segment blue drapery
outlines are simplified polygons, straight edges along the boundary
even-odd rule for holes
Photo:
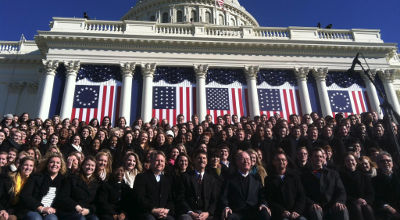
[[[349,73],[345,72],[328,72],[326,79],[326,85],[329,86],[335,83],[339,86],[343,88],[347,88],[353,85],[354,84],[356,84],[363,88],[365,88],[365,84],[362,78],[361,77],[360,73],[356,72],[356,73],[350,75]]]
[[[111,79],[116,79],[114,80],[122,81],[121,72],[120,67],[115,65],[81,65],[79,72],[78,71],[77,81],[86,78],[94,82],[105,82]]]
[[[207,73],[206,82],[207,85],[211,82],[216,82],[220,84],[227,85],[235,82],[239,82],[245,85],[246,85],[246,80],[243,69],[229,69],[216,68],[212,69],[209,69]]]
[[[162,80],[170,84],[177,84],[182,82],[185,80],[187,80],[192,83],[196,83],[195,75],[194,73],[194,69],[191,67],[157,67],[155,72],[153,82],[158,82]]]
[[[272,86],[280,86],[284,84],[285,82],[289,82],[289,84],[293,86],[297,85],[297,82],[295,77],[293,71],[289,70],[285,70],[267,69],[261,69],[257,75],[257,85],[259,85],[263,82],[265,82]]]

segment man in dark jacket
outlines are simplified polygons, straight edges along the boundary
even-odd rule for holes
[[[186,174],[182,178],[182,184],[180,188],[179,193],[178,199],[180,219],[184,220],[207,219],[212,219],[215,211],[217,201],[215,191],[216,181],[213,176],[206,172],[207,160],[207,153],[203,151],[195,152],[194,159],[194,166],[195,170]]]
[[[275,169],[273,173],[266,178],[265,182],[266,188],[265,192],[269,202],[272,212],[272,219],[293,219],[304,220],[305,218],[301,216],[304,210],[305,204],[305,196],[302,184],[300,178],[295,174],[287,170],[288,161],[286,155],[283,153],[279,153],[274,156],[274,158],[272,162]]]
[[[311,164],[312,170],[302,173],[301,177],[303,186],[304,186],[306,197],[306,210],[308,210],[310,220],[316,219],[320,220],[324,219],[347,220],[349,219],[347,208],[345,205],[346,201],[346,194],[345,189],[339,175],[336,171],[323,167],[326,160],[324,152],[322,148],[316,148],[311,151]]]
[[[224,208],[223,213],[223,217],[229,220],[266,220],[270,219],[270,209],[268,208],[262,192],[262,187],[261,183],[257,178],[250,174],[251,164],[250,155],[246,152],[240,152],[237,156],[236,162],[238,170],[227,180],[223,189],[224,191],[222,197],[222,204]]]
[[[137,175],[134,185],[135,195],[137,200],[138,208],[139,219],[153,220],[158,219],[164,219],[173,220],[173,209],[172,186],[172,179],[168,176],[164,175],[164,172],[166,160],[165,154],[161,151],[157,151],[151,155],[151,163],[149,171]]]
[[[400,219],[400,175],[396,172],[393,171],[393,162],[392,158],[390,154],[386,152],[382,152],[377,156],[378,168],[378,174],[372,181],[375,191],[375,205],[377,214],[385,219]]]

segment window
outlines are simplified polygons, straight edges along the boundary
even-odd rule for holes
[[[178,10],[177,13],[176,21],[179,22],[183,22],[183,12],[180,10]]]
[[[193,22],[198,22],[197,16],[197,12],[194,10],[192,10],[191,13],[191,17],[190,21]]]
[[[169,16],[167,12],[164,12],[162,15],[162,23],[168,23],[169,21]]]
[[[225,25],[225,20],[223,15],[219,15],[219,25]]]
[[[208,10],[205,14],[205,22],[208,23],[214,23],[212,21],[212,17],[210,12]]]

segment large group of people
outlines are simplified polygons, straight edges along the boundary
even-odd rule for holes
[[[400,219],[400,175],[397,171],[399,156],[395,143],[399,136],[396,123],[384,122],[374,111],[356,115],[338,114],[322,118],[316,113],[301,115],[291,115],[287,121],[278,114],[257,116],[253,118],[230,115],[218,116],[215,120],[210,114],[201,120],[196,114],[186,120],[182,114],[177,116],[176,125],[171,126],[168,121],[153,118],[148,123],[139,118],[131,125],[127,124],[125,118],[120,117],[113,126],[109,117],[104,117],[101,121],[94,119],[87,123],[78,119],[61,119],[56,115],[49,119],[31,118],[27,112],[19,115],[6,114],[0,124],[0,220],[17,219],[38,220],[71,219],[84,220],[165,219],[202,220],[219,219],[240,220],[277,219],[320,220],[325,219],[340,220],[355,219],[359,220],[390,219]]]

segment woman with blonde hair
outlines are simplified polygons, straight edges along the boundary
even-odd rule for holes
[[[17,214],[19,218],[21,218],[20,213],[16,208],[20,198],[20,194],[22,189],[27,181],[29,177],[35,169],[35,159],[29,156],[27,156],[19,160],[19,165],[16,173],[11,173],[0,180],[0,219],[17,219]]]
[[[267,176],[267,173],[265,169],[262,165],[261,161],[259,159],[258,155],[256,151],[252,149],[248,149],[247,152],[250,156],[251,160],[251,164],[252,168],[251,167],[250,173],[254,175],[258,178],[260,178],[260,180],[263,186],[264,186],[264,181]]]
[[[101,181],[106,181],[111,174],[112,172],[112,157],[110,152],[106,150],[102,151],[101,151],[96,154],[96,173],[98,177]]]
[[[123,161],[124,161],[124,174],[123,179],[126,184],[128,184],[131,189],[132,189],[134,184],[135,178],[137,175],[143,171],[142,165],[137,154],[133,152],[130,152],[126,154]]]
[[[56,210],[53,205],[55,198],[58,193],[64,179],[67,169],[62,155],[58,153],[49,153],[40,163],[38,167],[38,172],[32,175],[27,182],[21,192],[20,201],[22,206],[20,211],[22,215],[25,215],[25,219],[30,220],[44,219],[49,220],[57,219],[56,214]]]

